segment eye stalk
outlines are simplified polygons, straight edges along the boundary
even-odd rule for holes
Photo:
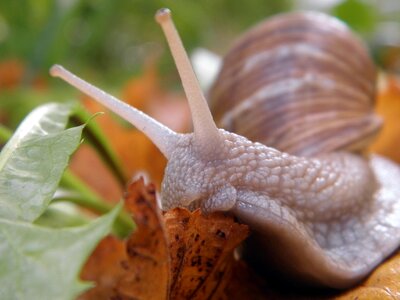
[[[54,65],[50,70],[50,74],[55,77],[59,77],[84,93],[88,95],[111,110],[112,111],[132,124],[140,130],[157,146],[168,160],[172,152],[176,147],[181,135],[173,131],[149,116],[111,95],[110,95],[80,78],[63,67],[59,65]]]
[[[195,142],[197,152],[203,153],[206,155],[210,155],[210,153],[216,153],[215,149],[222,145],[221,137],[214,121],[206,100],[202,91],[182,42],[171,17],[171,12],[168,8],[163,8],[158,10],[155,16],[156,21],[160,24],[165,35],[177,68],[187,97],[191,112],[194,130]]]

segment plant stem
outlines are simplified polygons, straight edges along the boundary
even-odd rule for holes
[[[83,207],[88,208],[95,211],[99,213],[106,213],[110,211],[113,207],[113,205],[109,204],[99,196],[89,187],[78,178],[69,170],[67,169],[64,173],[61,181],[61,185],[70,188],[80,194],[76,195],[72,194],[62,198],[64,200],[72,202],[77,204]],[[125,236],[133,230],[134,224],[131,218],[125,211],[121,211],[116,220],[114,225],[116,230],[120,235]],[[57,201],[62,200],[60,199],[56,199]]]
[[[92,221],[90,217],[83,214],[76,208],[74,204],[67,202],[68,206],[73,204],[74,209],[70,210],[65,210],[65,208],[59,206],[55,203],[62,198],[57,198],[57,200],[52,202],[46,210],[34,223],[40,225],[48,227],[59,228],[84,225]]]
[[[98,124],[94,119],[94,116],[88,112],[82,107],[78,106],[73,115],[79,120],[79,123],[86,123],[86,127],[84,133],[86,139],[92,144],[99,155],[113,173],[115,177],[123,188],[125,186],[127,178],[125,174],[121,163],[115,151],[107,138]]]

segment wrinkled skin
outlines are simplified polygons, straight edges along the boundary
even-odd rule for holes
[[[308,283],[343,288],[353,285],[369,273],[377,264],[397,247],[400,241],[400,204],[396,203],[400,196],[400,189],[395,182],[395,178],[400,178],[400,169],[393,163],[375,155],[368,159],[348,153],[333,153],[310,159],[292,156],[220,129],[222,144],[215,152],[209,155],[198,150],[193,141],[193,135],[182,135],[181,140],[169,159],[162,187],[162,208],[169,209],[179,206],[194,208],[200,206],[204,212],[219,211],[231,211],[240,219],[251,226],[256,232],[264,251],[292,275]]]

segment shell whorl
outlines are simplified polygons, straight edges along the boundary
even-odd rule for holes
[[[332,17],[320,13],[308,12],[301,12],[277,16],[258,25],[237,41],[224,60],[223,66],[217,79],[210,92],[210,104],[215,120],[219,126],[244,136],[250,139],[292,154],[307,156],[339,150],[361,152],[381,128],[381,119],[374,114],[376,70],[364,45],[343,23]]]

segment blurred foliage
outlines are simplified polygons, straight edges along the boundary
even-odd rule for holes
[[[365,33],[369,33],[373,30],[376,25],[377,21],[377,11],[371,6],[367,5],[361,1],[357,0],[349,0],[340,4],[333,9],[333,13],[338,17],[352,26],[352,28],[362,34]]]
[[[154,20],[154,14],[160,7],[169,7],[173,12],[175,22],[189,52],[198,47],[203,47],[222,55],[227,51],[233,40],[252,25],[271,15],[289,10],[308,9],[321,10],[339,17],[357,31],[370,45],[376,59],[385,69],[400,72],[400,1],[395,0],[250,0],[245,2],[237,0],[203,0],[199,1],[155,0],[15,0],[11,1],[0,1],[0,122],[14,128],[21,118],[33,107],[42,102],[66,100],[77,93],[56,79],[49,82],[48,69],[54,62],[68,66],[71,70],[109,90],[118,89],[132,76],[140,76],[144,64],[149,57],[160,56],[159,66],[164,79],[164,85],[180,89],[174,65],[161,30]]]
[[[187,47],[191,49],[196,46],[204,46],[216,50],[238,31],[269,15],[289,8],[289,1],[247,1],[245,11],[242,2],[236,1],[182,1],[154,1],[122,0],[118,1],[102,0],[72,0],[68,1],[58,0],[17,0],[13,1],[2,1],[0,5],[1,16],[0,20],[3,33],[0,37],[3,44],[0,50],[1,57],[13,56],[26,58],[32,72],[47,70],[49,66],[56,62],[63,62],[69,65],[101,69],[104,73],[115,69],[130,72],[139,66],[150,52],[159,52],[165,48],[160,28],[154,21],[154,14],[160,7],[169,7],[174,13],[174,18]]]

